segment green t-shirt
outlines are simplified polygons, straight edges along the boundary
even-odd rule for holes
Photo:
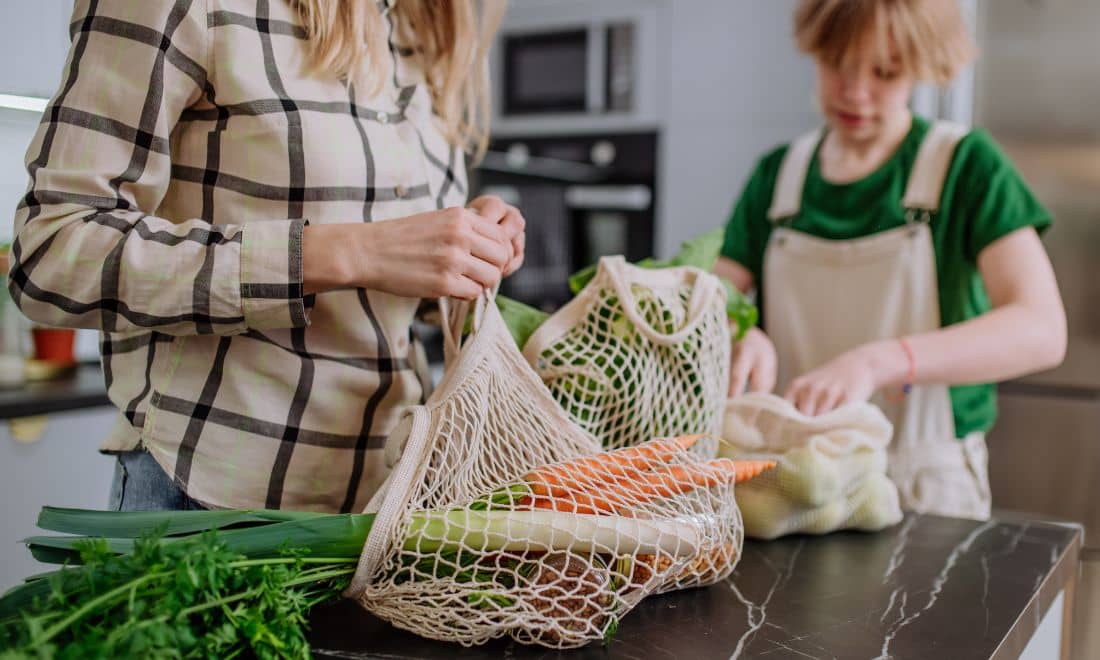
[[[930,225],[936,258],[941,319],[944,326],[964,321],[991,309],[977,266],[977,257],[986,246],[1017,229],[1030,226],[1041,232],[1051,224],[1050,215],[1034,197],[1008,158],[985,131],[975,130],[962,139],[957,147],[943,189],[939,213],[934,214]],[[919,147],[931,124],[926,120],[914,116],[911,129],[896,153],[873,173],[851,184],[831,184],[822,178],[816,151],[804,183],[801,212],[787,226],[812,235],[833,240],[854,239],[897,227],[906,223],[901,202]],[[783,146],[763,156],[750,178],[727,225],[722,254],[752,271],[759,291],[763,292],[763,256],[773,226],[767,215],[780,165],[788,147]],[[995,387],[992,383],[950,387],[957,436],[991,428],[996,416]],[[767,302],[761,294],[758,301],[762,311]]]

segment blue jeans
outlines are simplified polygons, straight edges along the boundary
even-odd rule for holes
[[[200,510],[206,508],[186,495],[147,451],[137,450],[118,453],[110,497],[111,510],[122,511]]]

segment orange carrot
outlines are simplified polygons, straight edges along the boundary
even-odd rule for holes
[[[653,440],[639,445],[592,456],[583,457],[562,463],[537,469],[525,476],[525,482],[542,481],[541,476],[547,474],[559,479],[563,477],[575,479],[583,477],[597,483],[612,480],[608,477],[623,477],[634,478],[638,470],[646,470],[672,459],[678,451],[690,449],[704,435],[690,435],[679,437]]]
[[[610,511],[598,511],[586,505],[571,499],[557,498],[550,498],[538,496],[524,498],[520,503],[521,505],[535,509],[556,511],[561,512],[585,514],[591,515],[611,513]]]
[[[571,489],[558,485],[552,487],[540,482],[532,482],[528,484],[532,494],[518,503],[522,506],[529,504],[542,508],[553,508],[539,505],[541,503],[563,503],[563,505],[575,505],[594,510],[598,509],[606,513],[613,513],[615,508],[598,496],[580,487]],[[559,510],[572,510],[570,509],[555,509]]]
[[[524,484],[531,493],[515,503],[523,508],[535,508],[577,513],[627,515],[629,509],[656,499],[664,499],[699,488],[709,488],[721,484],[745,481],[776,465],[773,461],[736,461],[723,458],[696,464],[666,465],[681,450],[688,450],[702,435],[693,435],[650,441],[645,444],[536,469],[524,476]]]
[[[768,470],[775,468],[777,464],[775,461],[765,460],[735,460],[736,468],[736,483],[740,483],[751,479]]]
[[[776,465],[773,461],[736,461],[724,458],[720,458],[698,464],[671,465],[640,473],[632,480],[605,484],[597,491],[589,492],[596,501],[601,501],[611,505],[617,510],[639,505],[658,499],[665,499],[700,488],[709,488],[725,483],[734,483],[747,480]]]

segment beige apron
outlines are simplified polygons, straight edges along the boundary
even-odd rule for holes
[[[764,272],[765,329],[775,344],[778,357],[778,387],[781,392],[796,377],[863,343],[940,329],[935,253],[928,223],[938,208],[943,184],[955,147],[967,130],[951,123],[935,122],[922,143],[902,201],[908,222],[905,226],[852,240],[825,240],[783,226],[800,212],[803,183],[822,133],[818,130],[793,142],[780,168],[769,217],[776,224],[765,253]],[[873,398],[894,425],[894,437],[890,447],[888,473],[897,484],[903,508],[912,511],[986,520],[991,512],[984,435],[979,432],[957,440],[948,388],[944,385],[913,386],[907,397],[886,399],[880,391]]]

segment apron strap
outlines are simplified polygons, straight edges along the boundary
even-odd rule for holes
[[[939,209],[942,191],[955,149],[961,139],[967,135],[970,129],[963,125],[943,120],[938,120],[933,123],[921,144],[912,170],[902,202],[902,206],[906,211],[917,210],[933,213]]]
[[[812,159],[823,132],[821,127],[800,137],[791,143],[781,163],[776,184],[774,189],[771,207],[768,212],[768,218],[774,223],[797,215],[800,210],[804,182]]]

